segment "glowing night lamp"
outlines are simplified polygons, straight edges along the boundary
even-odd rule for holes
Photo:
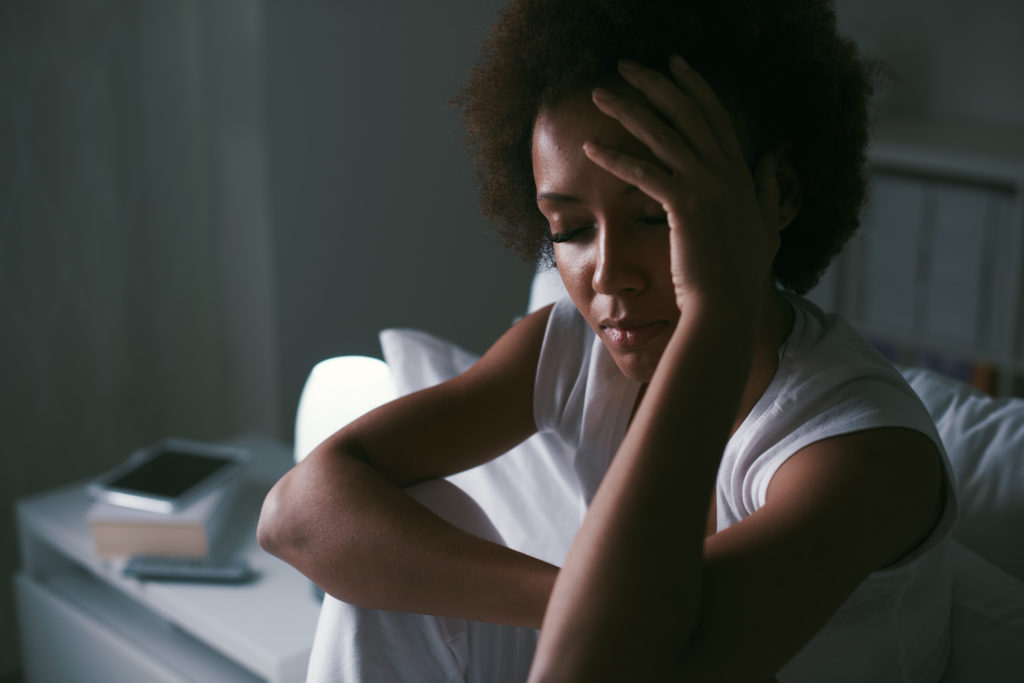
[[[333,433],[367,412],[395,398],[396,394],[387,364],[379,359],[361,356],[342,356],[324,360],[314,366],[303,388],[298,405],[296,417],[294,457],[297,464],[317,446]]]

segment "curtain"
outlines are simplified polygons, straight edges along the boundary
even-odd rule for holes
[[[280,436],[272,272],[263,114],[262,5],[244,0],[221,2],[140,2],[129,0],[44,0],[36,2],[0,1],[0,202],[0,571],[5,578],[17,567],[11,506],[17,497],[67,481],[92,476],[126,457],[130,450],[167,435],[213,440],[244,430]],[[13,669],[15,638],[9,591],[0,591],[0,676]]]

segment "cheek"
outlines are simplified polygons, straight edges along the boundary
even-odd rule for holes
[[[556,246],[555,251],[555,263],[564,286],[574,299],[585,290],[589,288],[591,270],[588,264],[589,262],[583,250]]]

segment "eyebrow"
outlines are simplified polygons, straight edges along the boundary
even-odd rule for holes
[[[554,192],[542,192],[537,195],[537,202],[546,201],[564,203],[580,203],[583,201],[578,197],[572,195]],[[628,195],[640,191],[637,186],[629,185],[622,193],[622,195]]]

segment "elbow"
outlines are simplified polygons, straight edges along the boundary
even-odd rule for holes
[[[349,537],[344,533],[343,514],[332,507],[332,499],[345,490],[343,481],[332,477],[329,469],[324,469],[323,462],[311,457],[288,472],[273,486],[264,499],[257,523],[256,541],[263,550],[293,566],[315,582],[342,569],[347,565],[337,565],[336,558],[347,556]]]
[[[352,602],[353,587],[358,588],[365,577],[373,575],[375,552],[364,540],[359,519],[365,510],[358,502],[367,498],[361,491],[361,480],[349,471],[348,459],[327,451],[315,452],[283,476],[270,490],[264,500],[257,524],[256,539],[263,550],[289,564],[333,596]]]
[[[300,529],[295,520],[295,515],[288,512],[292,507],[287,494],[289,474],[277,482],[264,499],[256,530],[257,541],[261,548],[270,554],[287,560],[296,540],[300,537]]]

